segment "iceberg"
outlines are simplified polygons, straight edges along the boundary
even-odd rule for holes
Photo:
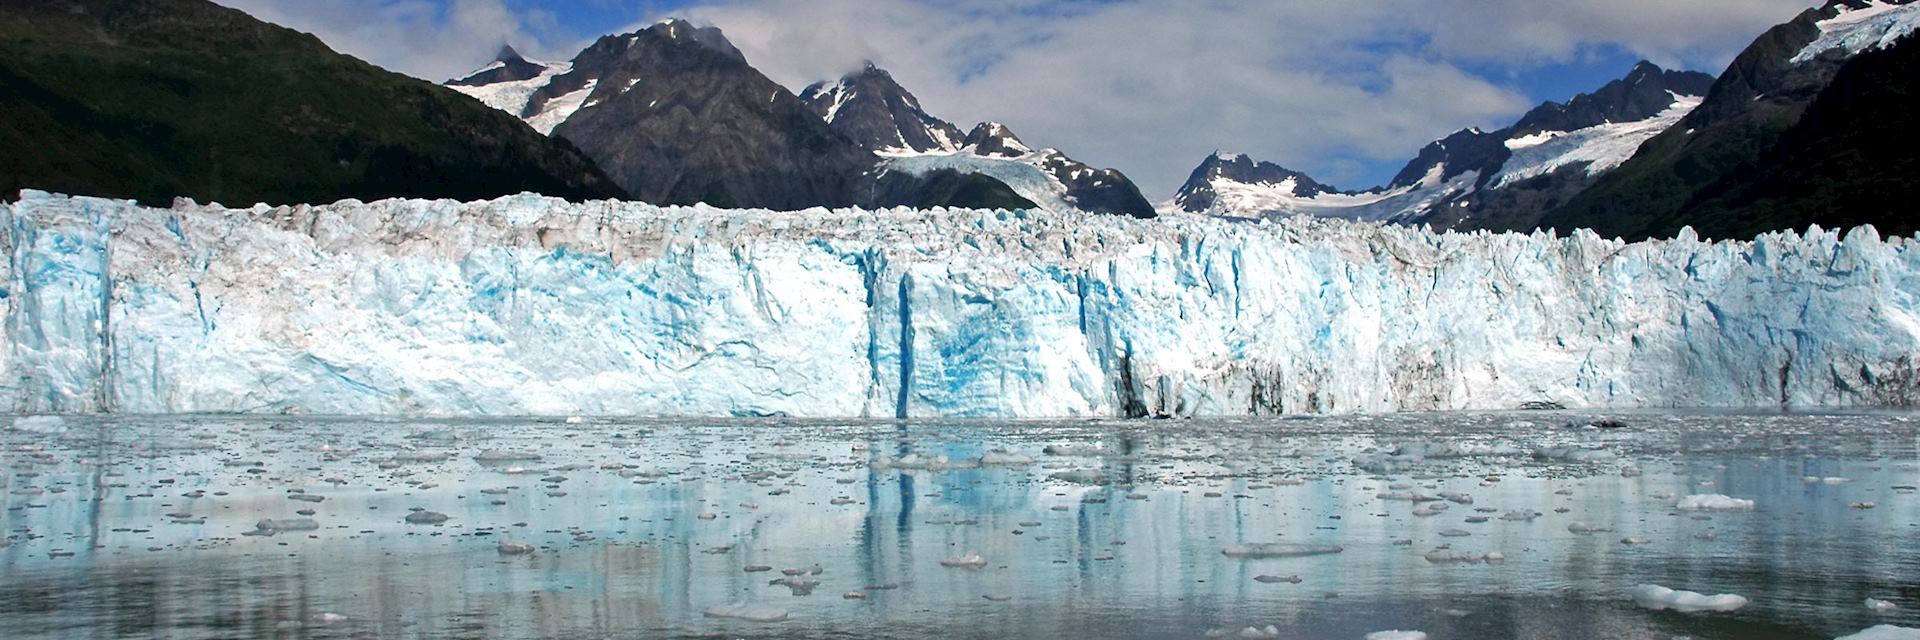
[[[1445,233],[1349,221],[1294,218],[1254,223],[1178,214],[1151,220],[1044,210],[731,210],[517,196],[477,202],[409,200],[237,208],[180,201],[168,208],[28,191],[0,210],[7,255],[0,298],[0,400],[18,414],[215,412],[435,416],[506,415],[928,417],[1188,416],[1509,409],[1540,401],[1578,408],[1912,406],[1920,396],[1920,254],[1911,238],[1883,238],[1871,228],[1772,233],[1751,241],[1703,242],[1694,237],[1631,244],[1592,235]]]

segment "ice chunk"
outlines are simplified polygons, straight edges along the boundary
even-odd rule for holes
[[[1335,554],[1345,551],[1342,546],[1287,543],[1244,543],[1225,547],[1222,552],[1224,556],[1247,559],[1266,558],[1283,558]]]
[[[23,416],[12,419],[12,430],[23,432],[46,434],[56,434],[64,432],[67,427],[65,419],[59,416],[47,415],[37,415],[33,416]]]
[[[1656,610],[1670,609],[1683,612],[1694,612],[1709,611],[1724,612],[1737,610],[1747,605],[1748,599],[1742,596],[1731,594],[1721,594],[1710,596],[1691,591],[1679,591],[1654,584],[1644,584],[1633,587],[1630,591],[1631,598],[1640,606]]]
[[[702,610],[705,617],[738,619],[754,622],[774,622],[786,620],[790,613],[785,609],[769,605],[755,603],[740,602],[713,606]]]
[[[292,519],[262,519],[256,525],[256,530],[266,532],[314,530],[319,528],[318,522],[310,518],[296,518]]]
[[[956,568],[968,568],[977,569],[985,566],[987,562],[984,557],[973,553],[969,553],[964,555],[944,559],[940,561],[941,566]]]
[[[1869,597],[1865,599],[1864,603],[1867,608],[1873,611],[1881,613],[1886,613],[1898,609],[1897,605],[1891,601]]]
[[[1682,510],[1751,510],[1755,508],[1754,500],[1733,498],[1722,494],[1695,494],[1686,496],[1679,501],[1675,508]]]
[[[1920,640],[1920,628],[1910,628],[1891,625],[1878,625],[1859,632],[1836,638],[1836,640]]]
[[[1365,636],[1365,640],[1427,640],[1428,636],[1424,632],[1416,631],[1388,630],[1386,631],[1379,631],[1370,633]]]

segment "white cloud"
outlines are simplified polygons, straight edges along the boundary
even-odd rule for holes
[[[569,58],[580,48],[572,37],[561,35],[551,14],[539,11],[516,12],[499,0],[216,0],[220,4],[245,11],[260,19],[315,34],[332,48],[386,68],[436,82],[459,76],[492,59],[502,43],[510,43],[527,55]]]
[[[1503,126],[1532,103],[1518,88],[1462,69],[1524,70],[1579,60],[1599,47],[1624,50],[1664,65],[1716,71],[1764,29],[1788,19],[1818,0],[1606,0],[1374,0],[1340,3],[1302,0],[704,0],[675,14],[720,26],[756,67],[791,88],[831,78],[869,58],[889,70],[933,112],[964,127],[986,118],[1006,123],[1033,144],[1058,147],[1091,164],[1119,167],[1140,184],[1150,199],[1165,199],[1204,155],[1223,146],[1304,170],[1341,186],[1355,186],[1363,167],[1403,161],[1424,143],[1464,126]],[[497,0],[222,0],[270,20],[316,32],[333,46],[398,70],[435,80],[458,74],[486,59],[502,39],[563,58],[593,33],[557,35],[536,16],[513,13]],[[607,25],[607,32],[633,29],[636,25]]]

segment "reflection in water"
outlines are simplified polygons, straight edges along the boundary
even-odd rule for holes
[[[350,637],[481,638],[722,637],[1201,638],[1211,629],[1274,625],[1282,638],[1357,638],[1382,629],[1421,629],[1434,638],[1829,638],[1877,624],[1918,626],[1915,429],[1904,416],[1629,416],[1627,429],[1595,429],[1571,413],[1369,416],[1281,421],[987,423],[750,421],[419,422],[235,418],[20,419],[2,433],[6,546],[0,549],[0,637]],[[1680,613],[1637,608],[1624,594],[1637,583],[1750,597],[1752,604],[1734,613]],[[1224,547],[1249,543],[1340,545],[1340,554],[1261,559],[1227,558]],[[1754,511],[1680,512],[1672,507],[1687,494],[1723,494],[1757,501]],[[703,616],[707,609],[740,601],[786,611],[785,621],[757,622]],[[1505,563],[1435,563],[1429,553],[1502,553]],[[260,520],[312,518],[314,530],[260,530]],[[809,595],[777,583],[786,568],[821,584]],[[1862,604],[1868,596],[1892,600],[1905,608],[1877,614]],[[441,524],[408,524],[413,509],[448,515]],[[986,559],[978,570],[941,565],[969,553]],[[502,541],[531,543],[532,554],[503,553]],[[1388,500],[1381,494],[1443,496],[1454,500]],[[1500,518],[1516,509],[1540,512],[1535,520]]]

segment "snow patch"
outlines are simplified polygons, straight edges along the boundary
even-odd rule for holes
[[[1563,167],[1585,163],[1587,176],[1596,176],[1615,169],[1632,157],[1645,142],[1670,128],[1702,103],[1702,97],[1672,94],[1674,99],[1671,105],[1660,113],[1646,120],[1618,123],[1606,123],[1569,132],[1550,131],[1515,137],[1504,142],[1513,153],[1492,180],[1490,188],[1498,189],[1519,181],[1553,173]]]
[[[591,79],[580,89],[549,100],[543,107],[540,113],[526,118],[527,123],[543,135],[551,135],[554,129],[569,118],[580,109],[589,106],[586,101],[597,85],[598,79]]]
[[[1850,56],[1869,50],[1888,47],[1920,27],[1920,3],[1894,4],[1875,0],[1863,8],[1855,9],[1842,5],[1835,17],[1817,22],[1821,35],[1792,58],[1793,63],[1808,62],[1831,50],[1843,50]]]

